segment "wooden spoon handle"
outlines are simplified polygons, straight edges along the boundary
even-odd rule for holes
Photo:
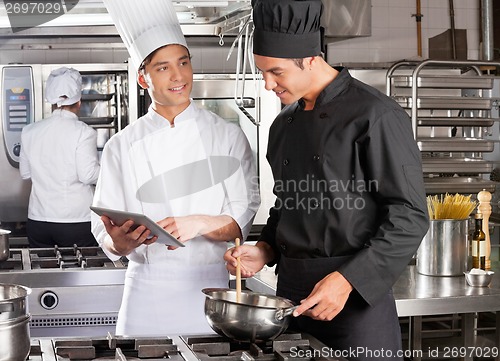
[[[236,276],[236,301],[237,303],[241,303],[241,270],[240,257],[237,257]],[[235,242],[236,247],[240,247],[240,239],[236,237]]]

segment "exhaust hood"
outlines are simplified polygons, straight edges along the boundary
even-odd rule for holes
[[[182,29],[186,36],[231,35],[238,33],[238,28],[251,14],[251,0],[172,0]],[[42,36],[55,35],[64,37],[80,35],[81,36],[118,35],[111,18],[107,12],[102,0],[67,0],[63,2],[65,9],[71,9],[64,14],[38,26],[21,31],[17,34],[21,36]],[[0,28],[7,29],[10,25],[4,2],[0,2]],[[59,28],[67,28],[62,34]],[[1,35],[6,35],[7,31],[2,31]]]
[[[118,35],[111,19],[107,12],[102,0],[63,0],[67,10],[71,10],[47,23],[12,34],[4,3],[0,0],[0,36],[22,36],[26,37],[49,36],[65,37],[106,36],[114,36]],[[236,35],[251,15],[251,0],[172,0],[183,32],[187,36],[213,36]],[[371,0],[322,0],[324,7],[324,13],[322,19],[322,24],[325,28],[326,42],[336,41],[353,37],[371,35]],[[61,27],[66,29],[61,33]]]
[[[325,29],[325,42],[332,42],[355,37],[367,36],[371,36],[371,0],[322,0],[324,8],[321,20],[321,24]]]

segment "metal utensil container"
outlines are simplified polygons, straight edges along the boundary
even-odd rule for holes
[[[19,361],[26,360],[30,351],[30,334],[29,327],[30,315],[29,314],[5,321],[0,321],[0,361]]]
[[[416,268],[418,273],[433,276],[463,276],[463,272],[466,270],[467,260],[468,219],[459,220],[449,219],[444,220],[430,220],[430,225],[427,233],[424,237],[417,252]]]
[[[28,312],[27,307],[28,302],[27,297],[31,293],[31,289],[27,287],[21,285],[11,284],[4,284],[0,283],[0,321],[7,321],[21,317],[25,316]]]

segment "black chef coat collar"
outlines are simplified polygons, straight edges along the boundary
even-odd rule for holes
[[[335,70],[339,71],[339,73],[331,83],[325,88],[321,92],[317,98],[315,104],[314,108],[321,106],[330,102],[338,95],[347,88],[348,84],[351,82],[352,78],[348,71],[347,67],[334,67]],[[296,111],[303,111],[305,107],[305,102],[303,99],[299,99]]]

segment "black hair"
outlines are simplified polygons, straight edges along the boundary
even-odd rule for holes
[[[147,65],[151,63],[152,59],[156,53],[157,52],[167,46],[172,45],[176,45],[174,44],[168,44],[158,48],[149,54],[143,61],[139,67],[138,71],[139,70],[140,71],[144,70]],[[191,57],[192,58],[188,48],[186,48],[187,52],[188,52],[188,56],[191,61]],[[182,44],[177,44],[180,45]]]

